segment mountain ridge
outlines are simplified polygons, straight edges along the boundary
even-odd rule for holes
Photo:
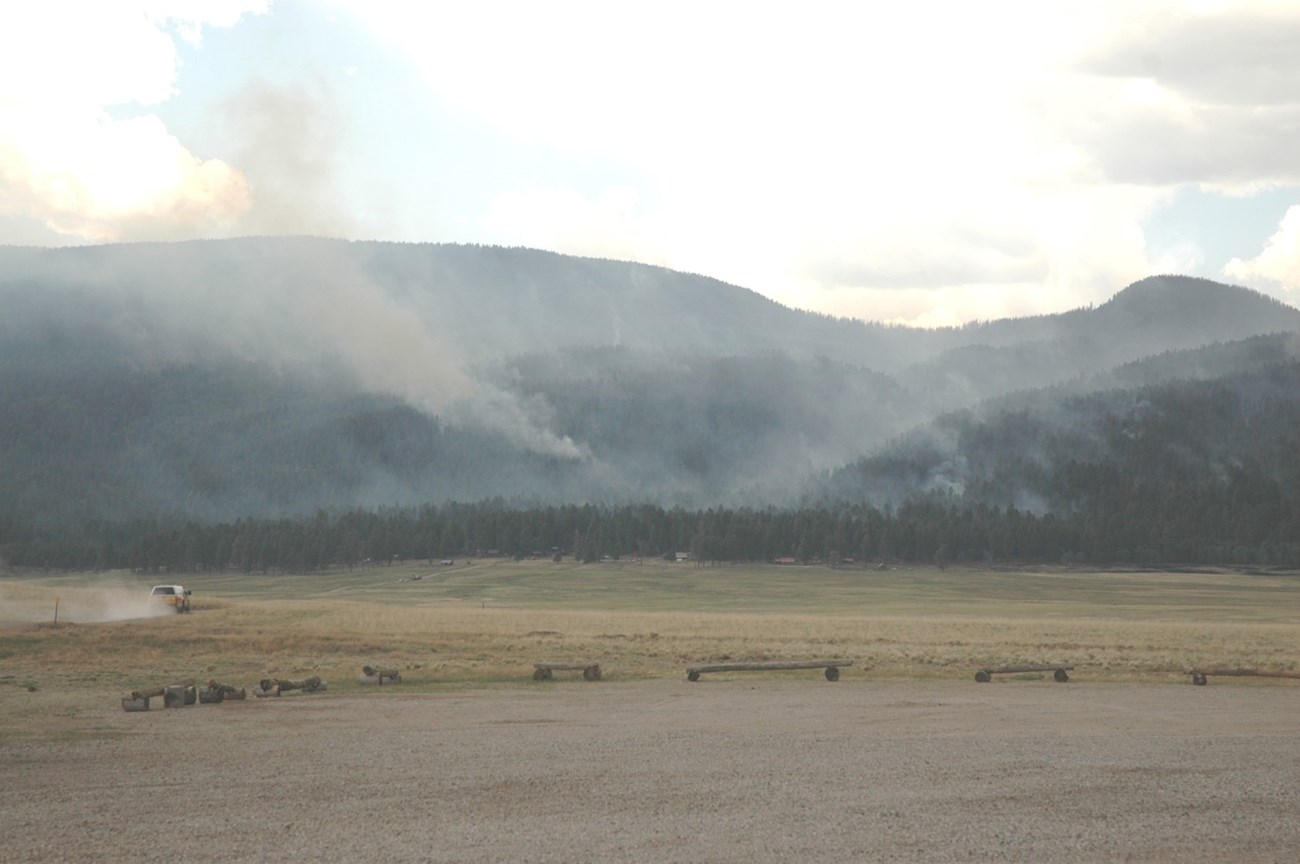
[[[784,306],[740,286],[660,267],[525,249],[288,238],[247,239],[42,250],[0,246],[0,365],[0,487],[9,493],[0,515],[55,524],[105,517],[173,513],[207,519],[498,497],[519,501],[784,506],[827,492],[826,479],[945,415],[1031,392],[1049,400],[1096,390],[1144,387],[1180,374],[1228,380],[1289,343],[1247,345],[1269,333],[1300,333],[1300,311],[1247,289],[1181,276],[1150,277],[1127,286],[1099,307],[936,330],[837,319]],[[1243,357],[1234,369],[1213,347]]]

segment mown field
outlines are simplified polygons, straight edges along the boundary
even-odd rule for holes
[[[96,574],[8,573],[0,583],[0,740],[100,734],[79,721],[83,705],[112,703],[122,692],[182,678],[217,679],[245,687],[263,677],[322,676],[333,691],[356,691],[359,668],[365,663],[401,667],[404,692],[489,686],[587,686],[580,679],[532,682],[532,662],[600,662],[609,685],[623,679],[684,678],[685,665],[707,661],[854,658],[843,679],[950,680],[970,683],[980,665],[1072,661],[1076,680],[1184,682],[1191,665],[1300,669],[1300,573],[1086,571],[1071,569],[887,569],[761,566],[705,567],[652,560],[581,565],[569,562],[478,560],[443,567],[422,562],[304,575],[226,573],[191,575],[179,580],[193,590],[193,614],[146,617],[148,587],[172,577]],[[1232,679],[1232,686],[1294,686],[1299,682]]]

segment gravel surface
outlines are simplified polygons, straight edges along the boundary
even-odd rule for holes
[[[125,732],[110,739],[0,747],[0,861],[639,862],[677,861],[812,862],[1294,862],[1300,858],[1300,690],[1290,686],[1104,684],[1009,681],[927,684],[825,681],[815,672],[764,677],[706,676],[700,681],[562,682],[450,694],[404,694],[398,687],[363,695],[309,694],[128,714],[114,706],[90,712],[89,722]]]

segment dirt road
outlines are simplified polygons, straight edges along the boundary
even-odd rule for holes
[[[8,862],[84,861],[555,862],[1113,862],[1295,862],[1300,853],[1300,686],[1106,684],[1034,682],[914,684],[846,680],[831,685],[812,672],[785,677],[589,683],[565,681],[454,694],[301,695],[130,715],[111,705],[87,720],[123,731],[118,738],[0,748],[0,860]]]

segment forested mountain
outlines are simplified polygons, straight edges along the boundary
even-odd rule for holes
[[[1289,503],[1297,490],[1297,310],[1253,292],[1198,279],[1159,276],[1130,285],[1099,307],[939,330],[920,330],[835,319],[785,308],[737,286],[645,265],[570,257],[528,249],[252,238],[239,240],[47,250],[0,248],[0,536],[51,536],[106,519],[193,520],[196,524],[493,499],[511,508],[568,505],[757,508],[803,506],[968,505],[1071,518],[1094,508],[1155,507],[1169,495],[1202,503],[1201,520],[1245,494]]]
[[[828,497],[900,504],[933,492],[968,502],[1067,515],[1088,508],[1129,516],[1146,505],[1163,510],[1192,506],[1198,496],[1249,491],[1249,496],[1277,503],[1300,489],[1300,358],[1295,335],[1277,335],[1168,355],[1127,365],[1110,373],[1055,389],[1018,394],[937,418],[931,424],[836,473],[828,485]],[[1131,381],[1134,386],[1101,388],[1097,384]]]

